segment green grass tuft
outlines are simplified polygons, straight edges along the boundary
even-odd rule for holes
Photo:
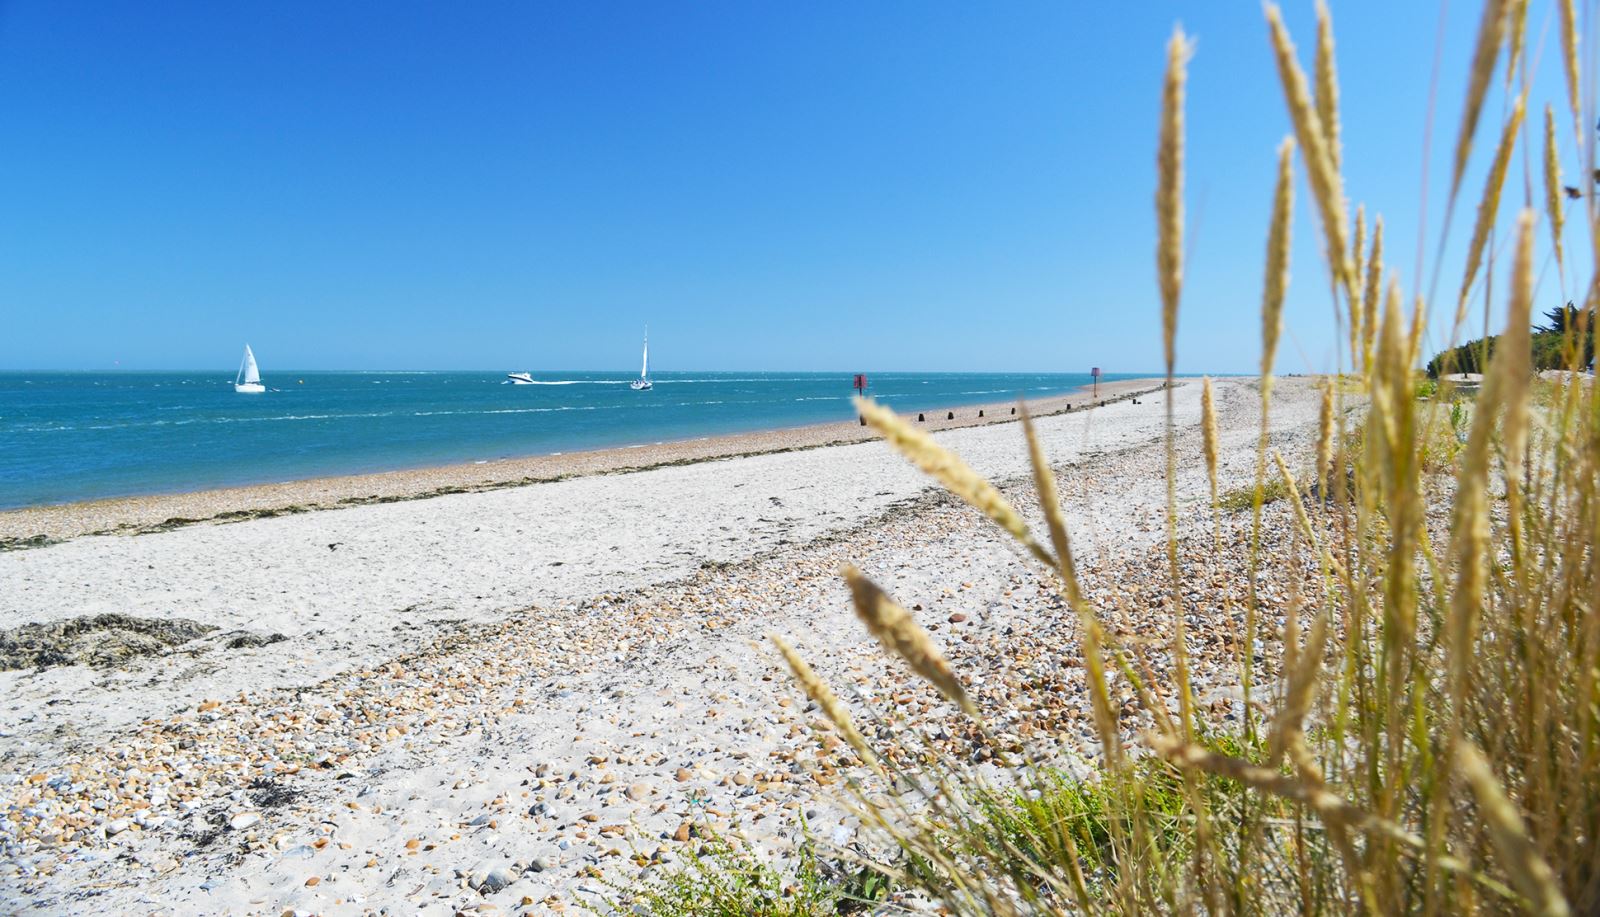
[[[785,872],[764,861],[748,843],[713,834],[684,850],[682,865],[632,884],[610,886],[617,896],[596,913],[633,913],[664,917],[819,917],[860,913],[883,899],[888,890],[887,878],[868,866],[850,867],[821,860],[809,838],[800,842]]]
[[[1256,505],[1258,487],[1252,485],[1228,490],[1221,493],[1218,498],[1218,506],[1223,512],[1235,513],[1249,511]],[[1289,497],[1288,487],[1280,476],[1272,475],[1263,481],[1260,490],[1260,504],[1266,505]]]

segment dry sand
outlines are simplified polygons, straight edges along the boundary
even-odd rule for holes
[[[1075,626],[1022,557],[971,511],[931,495],[929,483],[880,443],[862,443],[137,535],[93,536],[1,556],[0,629],[112,610],[141,617],[188,618],[220,630],[171,652],[108,669],[73,665],[0,674],[0,893],[21,910],[189,913],[549,912],[603,892],[599,877],[622,881],[671,865],[693,824],[734,825],[780,856],[803,814],[825,842],[849,843],[856,830],[811,768],[822,755],[761,637],[784,632],[829,678],[899,702],[910,715],[937,717],[941,708],[865,645],[835,574],[842,561],[855,561],[946,635],[954,657],[983,703],[1003,705],[1018,679],[1038,683],[1045,646],[1058,687],[1051,740],[1076,749],[1087,723],[1069,652]],[[1130,628],[1161,627],[1139,585],[1163,523],[1162,398],[1045,418],[1038,429],[1057,468],[1078,551],[1099,601],[1121,609]],[[1011,491],[1026,490],[1027,461],[1014,424],[949,430],[938,438]],[[1257,391],[1250,379],[1219,382],[1225,487],[1248,481],[1254,462]],[[1205,523],[1206,480],[1198,458],[1199,385],[1183,384],[1174,393],[1181,458],[1178,486],[1186,527]],[[1274,447],[1301,454],[1316,423],[1318,396],[1307,380],[1281,380],[1273,413]],[[1217,650],[1224,625],[1196,608],[1197,642]],[[284,634],[280,643],[230,650],[218,634]],[[1200,695],[1226,705],[1230,684],[1202,670]]]

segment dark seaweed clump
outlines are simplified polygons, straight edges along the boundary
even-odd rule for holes
[[[98,667],[114,666],[142,656],[157,655],[214,631],[215,627],[184,618],[150,619],[112,613],[45,623],[31,623],[0,631],[0,671],[82,664]]]

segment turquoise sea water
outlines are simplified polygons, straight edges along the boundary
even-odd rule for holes
[[[230,374],[212,372],[0,373],[0,508],[278,481],[659,442],[851,419],[852,375],[845,373],[666,373],[654,377],[653,391],[633,392],[624,373],[539,373],[540,385],[508,385],[500,373],[442,372],[277,372],[266,373],[267,394],[236,395]],[[901,410],[924,410],[1069,392],[1091,381],[1086,374],[943,374],[869,373],[870,393]]]

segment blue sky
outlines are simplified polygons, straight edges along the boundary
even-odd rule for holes
[[[1179,19],[1198,42],[1190,78],[1188,203],[1193,248],[1180,328],[1179,371],[1251,372],[1258,358],[1262,256],[1276,145],[1289,128],[1257,3],[741,3],[273,4],[11,2],[0,17],[0,368],[233,368],[247,339],[266,365],[286,368],[628,369],[647,321],[658,369],[1151,370],[1161,367],[1153,254],[1154,150],[1165,39]],[[1440,10],[1431,4],[1336,3],[1349,195],[1387,213],[1394,267],[1412,285],[1428,80]],[[1335,358],[1327,282],[1301,169],[1283,371],[1327,371]],[[1434,162],[1448,162],[1478,9],[1455,3],[1447,19]],[[1558,46],[1536,1],[1527,40],[1540,59],[1539,89],[1559,89]],[[1467,190],[1473,199],[1505,103],[1492,94]],[[1314,34],[1311,3],[1288,2],[1285,13],[1309,67]],[[1430,233],[1439,226],[1446,170],[1433,169]],[[1441,294],[1453,290],[1457,259],[1448,259]],[[1522,201],[1520,161],[1506,209]],[[1452,238],[1471,231],[1463,211]]]

